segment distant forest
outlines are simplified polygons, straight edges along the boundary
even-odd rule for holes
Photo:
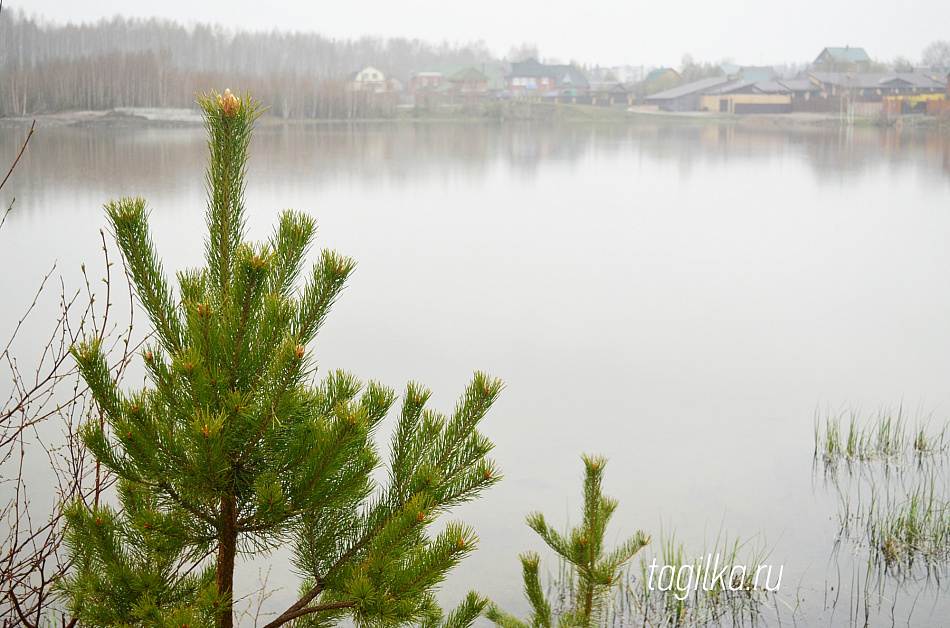
[[[313,33],[231,31],[218,26],[197,25],[189,28],[172,21],[116,18],[83,25],[48,23],[25,17],[25,13],[5,10],[0,13],[0,116],[22,116],[71,110],[105,110],[120,107],[192,107],[195,93],[213,88],[251,89],[271,106],[271,113],[285,118],[347,118],[391,115],[394,104],[390,95],[351,94],[344,91],[345,76],[370,65],[406,84],[412,68],[429,63],[500,63],[481,42],[453,46],[446,43],[439,45],[402,38],[386,39],[365,37],[357,40],[335,40]]]

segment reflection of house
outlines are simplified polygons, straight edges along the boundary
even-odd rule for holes
[[[696,111],[700,109],[700,99],[702,95],[712,90],[733,83],[732,79],[725,77],[713,77],[697,81],[671,89],[656,93],[644,99],[647,103],[665,111]]]
[[[831,47],[823,49],[812,65],[816,71],[827,71],[831,72],[850,71],[866,72],[870,69],[871,59],[863,48],[855,48],[847,47]]]
[[[512,68],[507,80],[507,86],[513,96],[525,96],[529,95],[548,96],[583,96],[589,93],[589,83],[582,71],[572,65],[545,65],[532,58],[521,62],[512,64]]]
[[[369,66],[361,70],[348,75],[345,87],[347,91],[366,91],[379,93],[386,91],[386,79],[383,73],[377,69]]]

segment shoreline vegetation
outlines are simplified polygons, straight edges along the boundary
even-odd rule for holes
[[[411,106],[397,108],[392,116],[318,119],[263,116],[259,123],[264,126],[295,124],[435,123],[503,123],[532,122],[551,123],[574,122],[646,124],[732,125],[750,128],[810,128],[871,127],[934,131],[950,134],[950,121],[934,116],[902,116],[886,119],[877,116],[854,117],[850,121],[835,113],[797,113],[740,115],[702,112],[677,113],[633,108],[611,108],[582,105],[508,101],[491,103],[472,109],[461,108],[437,110]],[[27,128],[35,121],[38,128],[60,127],[157,128],[199,127],[202,123],[198,109],[163,108],[117,108],[105,110],[77,110],[27,116],[0,116],[0,128]]]

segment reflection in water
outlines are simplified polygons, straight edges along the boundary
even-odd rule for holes
[[[475,586],[518,615],[521,603],[518,552],[540,548],[522,520],[527,511],[577,512],[562,488],[576,484],[574,469],[562,463],[584,452],[609,456],[613,475],[604,490],[620,499],[618,536],[639,528],[658,536],[662,524],[691,548],[708,547],[720,526],[733,538],[767,538],[772,563],[785,565],[785,602],[825,624],[828,581],[846,598],[855,589],[827,563],[837,535],[837,495],[813,492],[810,482],[813,410],[819,403],[887,404],[903,397],[944,414],[950,405],[950,278],[948,137],[877,129],[791,128],[677,124],[481,124],[477,123],[266,124],[253,139],[247,189],[251,238],[263,237],[286,206],[314,213],[320,222],[319,243],[355,257],[360,265],[314,347],[322,369],[341,367],[399,388],[416,379],[435,391],[434,405],[447,411],[475,368],[500,377],[509,385],[484,425],[507,479],[487,496],[458,513],[480,533],[481,547],[445,588],[447,601]],[[0,234],[1,329],[8,329],[55,258],[68,286],[77,286],[78,264],[100,259],[98,231],[103,225],[102,204],[120,195],[144,195],[153,211],[157,247],[170,271],[199,264],[203,247],[205,145],[202,129],[40,128],[4,194],[17,195],[16,208]],[[913,611],[915,620],[939,626],[944,599],[926,593]],[[23,132],[1,128],[0,146],[19,146]]]
[[[819,180],[835,180],[880,167],[910,167],[927,176],[950,175],[950,138],[945,134],[870,128],[856,128],[846,134],[835,127],[767,128],[711,124],[621,125],[448,123],[273,124],[260,129],[253,145],[265,160],[280,159],[280,171],[288,177],[371,177],[383,174],[396,181],[417,175],[421,171],[456,163],[470,177],[483,175],[494,159],[503,159],[520,171],[529,173],[545,161],[579,162],[592,156],[634,152],[658,160],[677,160],[681,173],[688,173],[693,165],[707,161],[717,162],[798,153],[805,156]],[[101,188],[113,195],[132,193],[150,178],[176,182],[204,166],[205,146],[202,130],[196,129],[40,129],[32,140],[33,148],[23,159],[28,162],[15,173],[20,187],[40,192],[52,183]],[[22,140],[20,130],[0,127],[0,145],[11,146]],[[95,164],[99,169],[93,179],[77,164]]]

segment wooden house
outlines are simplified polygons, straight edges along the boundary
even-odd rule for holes
[[[352,91],[381,93],[386,91],[386,77],[381,71],[373,67],[368,66],[347,76],[345,87],[346,91]]]

